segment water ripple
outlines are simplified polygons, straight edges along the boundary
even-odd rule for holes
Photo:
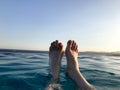
[[[51,77],[49,75],[49,67],[48,52],[33,53],[29,53],[17,52],[18,53],[13,52],[9,52],[7,53],[1,52],[0,55],[0,90],[44,90],[44,88],[47,84],[49,81]],[[120,86],[120,57],[112,56],[89,54],[82,55],[80,54],[78,58],[79,63],[80,67],[80,70],[89,82],[99,90],[119,90]],[[64,90],[75,90],[76,86],[74,82],[68,77],[65,76],[66,66],[66,59],[64,55],[62,62],[62,66],[60,76],[60,83],[63,89]]]

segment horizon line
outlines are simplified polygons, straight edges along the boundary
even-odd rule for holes
[[[48,50],[41,50],[35,49],[37,50],[33,49],[18,49],[6,48],[0,48],[0,50],[11,50],[15,51],[13,50],[22,51],[50,51]],[[90,50],[86,50],[84,51],[78,51],[81,52],[94,52],[99,53],[99,52],[103,53],[107,53],[118,52],[120,53],[120,51],[98,51],[92,50],[94,51]]]

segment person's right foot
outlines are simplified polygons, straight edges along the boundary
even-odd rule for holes
[[[78,46],[75,41],[71,40],[69,40],[67,44],[67,46],[65,52],[67,60],[67,64],[66,75],[67,75],[74,80],[78,87],[78,90],[95,90],[87,81],[81,73],[79,69],[78,58]]]
[[[72,72],[79,71],[78,58],[77,60],[78,56],[78,46],[75,41],[71,40],[70,39],[67,43],[67,46],[65,52],[67,61],[67,65],[66,74],[70,76],[72,76],[70,75],[74,73]]]

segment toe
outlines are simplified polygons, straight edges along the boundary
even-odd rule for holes
[[[59,41],[57,39],[55,42],[55,50],[59,50]]]
[[[56,50],[56,44],[55,46],[56,42],[54,42],[56,41],[52,42],[50,47],[49,50],[52,51]]]
[[[74,40],[73,40],[71,48],[71,50],[75,50],[75,46],[76,44]]]
[[[78,54],[79,49],[78,51],[78,45],[76,43],[75,50]]]
[[[67,43],[67,45],[71,45],[72,44],[72,40],[69,40]]]
[[[65,49],[70,50],[71,49],[73,41],[71,40],[70,39],[67,43],[67,48]]]
[[[75,46],[75,51],[78,52],[78,45]]]
[[[52,49],[55,50],[56,50],[56,42],[53,42]]]
[[[58,47],[59,42],[57,39],[55,42],[56,47],[57,45]]]
[[[53,51],[54,42],[52,42],[49,48],[49,51]]]
[[[60,51],[64,48],[63,47],[62,43],[59,43],[59,49]]]

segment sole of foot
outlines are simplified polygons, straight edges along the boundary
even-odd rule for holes
[[[57,40],[53,42],[52,42],[49,48],[49,59],[50,69],[50,73],[52,76],[53,81],[57,80],[59,77],[60,70],[61,64],[61,60],[64,52],[63,48],[63,44]]]

